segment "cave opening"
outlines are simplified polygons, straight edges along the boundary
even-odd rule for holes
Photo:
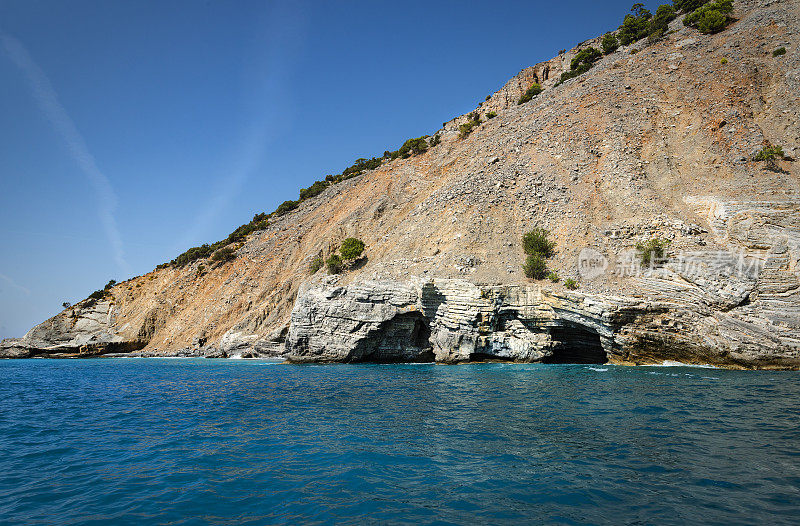
[[[549,330],[553,343],[553,351],[551,355],[543,359],[541,363],[554,364],[604,364],[609,360],[602,345],[600,337],[596,332],[577,324],[568,324],[562,326],[554,327]]]

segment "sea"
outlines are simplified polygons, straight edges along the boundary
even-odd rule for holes
[[[452,366],[428,364],[291,365],[262,360],[154,359],[103,358],[76,360],[12,360],[0,362],[0,524],[62,525],[419,524],[800,524],[800,372],[738,371],[679,366],[629,367],[606,365],[531,365],[487,363]]]

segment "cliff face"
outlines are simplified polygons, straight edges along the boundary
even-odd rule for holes
[[[203,259],[181,268],[165,268],[114,286],[107,300],[89,308],[83,302],[38,326],[21,339],[2,342],[0,355],[16,356],[139,351],[146,354],[287,355],[294,361],[361,361],[505,359],[523,361],[606,358],[619,363],[647,363],[666,359],[746,367],[797,367],[800,356],[800,171],[797,161],[779,160],[771,171],[752,158],[768,142],[782,146],[787,157],[800,158],[800,5],[790,0],[735,0],[735,23],[717,35],[704,35],[674,20],[671,33],[650,47],[640,42],[602,58],[588,73],[555,87],[577,49],[526,69],[476,109],[486,121],[462,140],[457,129],[468,117],[454,118],[440,130],[442,142],[423,154],[382,164],[380,168],[333,186],[246,240],[234,260],[215,268]],[[567,291],[560,283],[532,282],[522,275],[521,234],[537,225],[549,229],[558,248],[548,267],[580,284],[578,291]],[[359,237],[367,244],[366,261],[341,276],[309,275],[308,264],[315,256],[331,254],[345,237]],[[634,258],[636,244],[654,237],[670,240],[668,262],[657,269],[641,269]],[[530,102],[517,106],[517,99],[536,80],[545,90]],[[783,45],[788,53],[774,58],[771,51]]]

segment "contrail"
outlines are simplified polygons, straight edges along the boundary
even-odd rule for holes
[[[30,290],[16,283],[13,279],[6,275],[0,273],[0,279],[8,283],[9,285],[18,290],[27,296],[30,296],[31,293]]]
[[[280,130],[291,117],[287,102],[286,80],[292,69],[292,62],[304,42],[308,15],[308,6],[303,2],[296,1],[292,3],[279,3],[263,14],[263,30],[256,44],[260,47],[248,73],[252,92],[249,97],[249,113],[254,116],[252,123],[243,132],[244,138],[237,157],[230,170],[220,178],[220,190],[215,193],[177,244],[175,252],[185,249],[200,238],[234,200],[252,174],[261,166],[269,141],[280,134]]]
[[[1,34],[0,39],[9,58],[23,71],[29,82],[35,99],[40,109],[66,143],[72,157],[93,185],[98,199],[100,220],[113,252],[114,260],[123,272],[129,273],[130,268],[124,257],[122,240],[113,214],[117,204],[117,199],[109,180],[99,169],[94,158],[89,151],[84,139],[60,102],[52,85],[42,69],[37,65],[21,42],[9,35]]]

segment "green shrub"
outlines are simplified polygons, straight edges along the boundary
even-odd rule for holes
[[[720,64],[724,65],[728,63],[728,62],[727,58],[722,57],[720,61]]]
[[[729,15],[733,12],[732,0],[715,0],[717,1],[707,3],[697,8],[685,17],[683,22],[685,26],[694,27],[704,34],[715,33],[721,31],[734,19]]]
[[[404,142],[404,143],[398,151],[399,156],[405,158],[423,153],[428,149],[427,135],[419,138],[410,139]]]
[[[472,131],[482,123],[480,117],[477,112],[473,112],[468,116],[468,120],[466,123],[459,125],[459,138],[462,139],[466,138]]]
[[[754,161],[769,161],[784,157],[784,152],[781,146],[774,146],[770,144],[766,144],[753,158]]]
[[[640,259],[643,266],[647,267],[660,265],[665,260],[666,250],[670,242],[659,238],[654,238],[645,243],[639,243],[635,246],[639,252]]]
[[[441,134],[437,133],[431,137],[430,144],[431,147],[434,147],[441,143]]]
[[[686,13],[691,12],[697,9],[707,2],[709,0],[673,0],[673,4],[675,9],[682,12]]]
[[[354,259],[360,256],[364,252],[365,244],[359,239],[350,237],[344,240],[339,250],[343,259],[348,260]]]
[[[529,101],[534,97],[539,95],[543,90],[540,84],[535,82],[533,85],[531,85],[518,101],[518,106]]]
[[[341,272],[343,268],[343,263],[340,257],[336,254],[332,254],[326,261],[325,263],[327,267],[329,274],[337,274]]]
[[[593,47],[589,47],[579,51],[571,61],[570,66],[570,70],[561,74],[560,78],[556,85],[558,85],[568,80],[576,77],[588,71],[594,64],[598,60],[602,57],[600,51]]]
[[[644,8],[644,4],[640,3],[635,3],[631,9],[631,14],[625,15],[622,25],[619,27],[618,38],[621,45],[628,45],[641,39],[648,35],[650,27],[651,12]]]
[[[497,115],[497,113],[493,111],[490,111],[486,113],[486,117],[489,119],[492,119],[496,117]]]
[[[668,23],[675,19],[677,16],[676,7],[666,4],[658,5],[654,19],[660,21],[665,21]]]
[[[117,284],[116,280],[112,279],[105,285],[104,290],[107,291],[114,287],[113,286]]]
[[[550,271],[546,276],[551,282],[556,283],[560,280],[560,279],[559,275],[555,272],[554,271]]]
[[[278,216],[281,216],[294,210],[299,206],[299,201],[287,200],[280,204],[276,209],[274,213]]]
[[[576,290],[579,286],[575,280],[571,278],[569,278],[565,280],[564,285],[567,289],[572,290]]]
[[[524,234],[522,239],[523,249],[526,255],[532,255],[538,254],[545,258],[552,257],[556,244],[548,239],[549,231],[541,228],[534,228],[534,229]]]
[[[786,54],[786,48],[784,47],[779,47],[772,52],[772,56],[775,57],[781,56]]]
[[[223,247],[214,252],[211,257],[211,261],[218,264],[223,264],[236,258],[236,250],[231,247]]]
[[[532,255],[528,255],[525,263],[523,266],[523,270],[526,277],[534,279],[543,279],[548,273],[544,257],[541,254],[537,253]]]
[[[619,46],[619,42],[616,36],[612,33],[606,33],[603,37],[601,41],[601,46],[605,55],[607,55],[612,53],[617,50]]]
[[[324,262],[322,257],[318,256],[311,260],[309,266],[309,270],[310,274],[315,274],[324,266]]]
[[[317,181],[310,186],[311,187],[301,189],[299,195],[301,201],[314,197],[318,195],[324,191],[331,184],[327,181]]]

